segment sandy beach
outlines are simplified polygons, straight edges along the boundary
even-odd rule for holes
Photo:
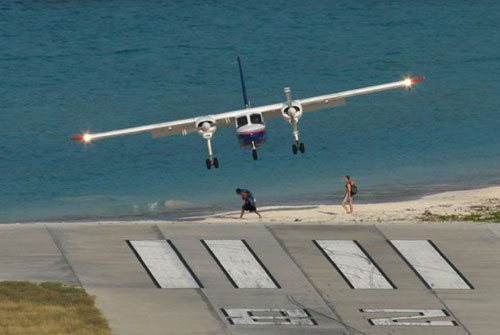
[[[331,204],[319,204],[288,206],[268,206],[258,203],[258,209],[263,217],[259,220],[256,214],[246,212],[243,218],[239,219],[240,207],[235,206],[235,210],[207,215],[191,216],[185,216],[175,219],[149,219],[143,218],[129,219],[104,219],[88,221],[89,225],[93,223],[100,225],[127,224],[174,223],[194,223],[213,224],[217,223],[268,224],[312,223],[327,224],[377,223],[382,224],[410,223],[471,221],[484,222],[500,222],[500,185],[474,189],[443,192],[424,196],[413,200],[386,202],[364,203],[358,204],[354,198],[354,213],[347,214],[340,204],[340,199],[333,199]],[[67,224],[73,222],[88,222],[84,220],[67,220],[45,221],[30,221],[39,224]],[[9,223],[22,223],[13,221]],[[332,202],[338,200],[336,204]]]
[[[478,189],[446,192],[425,196],[418,199],[408,201],[366,204],[354,204],[354,214],[347,214],[339,204],[329,204],[309,206],[263,206],[258,208],[264,217],[259,221],[254,213],[246,213],[241,221],[249,223],[253,222],[272,223],[310,222],[321,223],[350,224],[356,222],[373,222],[388,223],[424,221],[467,221],[480,220],[500,211],[500,185]],[[212,215],[192,218],[188,220],[201,221],[207,223],[221,223],[238,221],[239,211],[233,211]]]

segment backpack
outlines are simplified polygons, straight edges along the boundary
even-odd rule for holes
[[[357,195],[358,190],[357,186],[352,182],[351,183],[351,196],[355,195],[356,193]]]

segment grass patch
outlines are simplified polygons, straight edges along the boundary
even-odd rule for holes
[[[17,335],[100,335],[111,335],[111,331],[105,319],[95,305],[95,297],[88,295],[82,288],[55,283],[43,283],[39,284],[28,282],[7,282],[0,282],[0,334]]]
[[[427,210],[423,214],[420,219],[424,221],[461,221],[484,222],[496,222],[500,223],[500,211],[488,211],[487,209],[481,208],[475,212],[463,215],[440,215],[434,214]]]

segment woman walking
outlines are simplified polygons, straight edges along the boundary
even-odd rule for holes
[[[345,187],[345,191],[344,196],[342,202],[342,206],[346,211],[348,214],[353,213],[353,203],[352,198],[357,192],[357,188],[353,180],[352,181],[350,177],[351,176],[347,175],[344,177]],[[349,209],[346,204],[346,202],[349,206]]]

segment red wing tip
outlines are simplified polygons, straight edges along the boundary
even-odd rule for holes
[[[417,83],[426,79],[424,76],[420,76],[420,77],[413,78],[411,79],[411,83],[413,84]]]
[[[83,141],[84,140],[83,136],[74,136],[76,137],[71,137],[71,140],[79,141]]]

